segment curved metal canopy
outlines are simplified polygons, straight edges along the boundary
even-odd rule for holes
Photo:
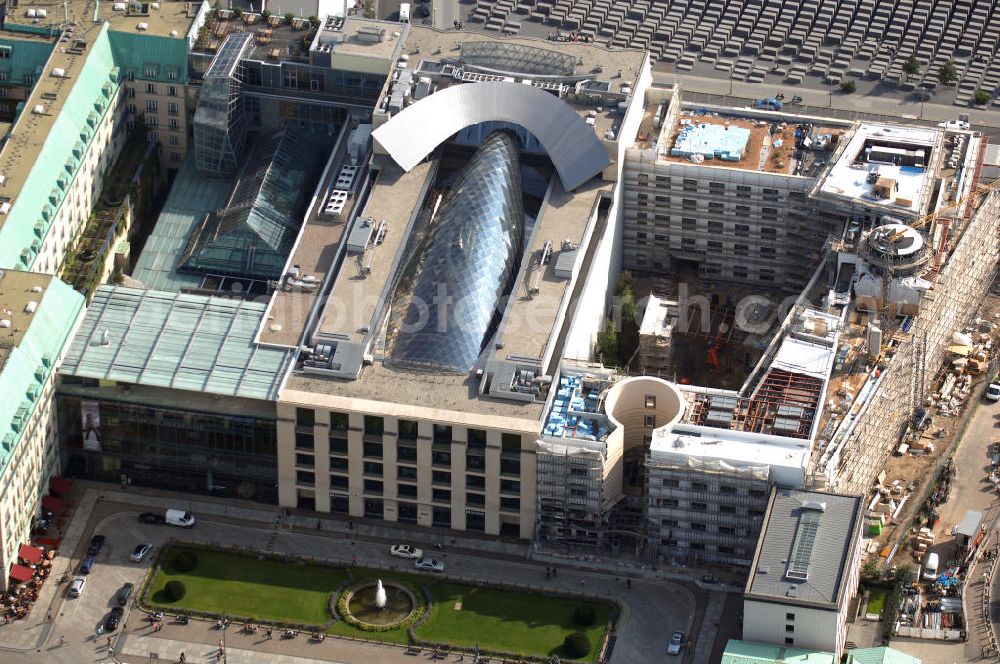
[[[529,85],[506,82],[482,82],[454,85],[439,91],[406,108],[373,132],[373,139],[407,172],[418,164],[439,145],[464,128],[488,121],[505,121],[522,126],[538,139],[548,154],[558,173],[563,186],[568,191],[574,189],[602,171],[610,162],[605,148],[585,120],[568,104],[549,93]]]

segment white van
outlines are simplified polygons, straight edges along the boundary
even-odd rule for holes
[[[167,524],[185,528],[189,528],[195,526],[195,519],[191,513],[187,511],[174,509],[167,509],[165,513],[165,519]]]
[[[923,576],[924,580],[934,580],[938,578],[939,555],[933,552],[928,554],[926,561],[924,565]]]
[[[399,14],[399,23],[410,23],[410,3],[406,2],[400,3]]]

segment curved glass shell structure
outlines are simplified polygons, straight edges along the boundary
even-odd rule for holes
[[[459,176],[434,220],[402,269],[393,298],[394,319],[390,325],[390,352],[386,363],[400,368],[427,371],[466,373],[474,367],[484,346],[494,333],[499,316],[497,302],[509,291],[520,261],[524,230],[524,219],[518,149],[510,135],[497,132],[488,137]]]

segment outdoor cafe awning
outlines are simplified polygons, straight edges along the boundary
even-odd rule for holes
[[[36,564],[40,562],[44,554],[43,550],[26,544],[20,546],[20,549],[17,557],[30,564]]]
[[[49,485],[50,492],[62,496],[66,496],[70,491],[72,484],[71,480],[59,477],[51,477]]]
[[[33,573],[31,569],[22,565],[14,564],[11,568],[9,575],[12,580],[19,583],[29,581],[33,578]]]
[[[65,506],[65,502],[64,499],[53,496],[43,496],[41,500],[42,508],[48,511],[56,513],[62,512]]]

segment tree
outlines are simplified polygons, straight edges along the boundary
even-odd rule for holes
[[[272,14],[271,10],[265,9],[260,13],[264,21],[268,20]]]
[[[320,20],[318,16],[309,16],[308,20],[311,26],[314,28],[318,27],[320,24]]]
[[[952,85],[958,78],[958,72],[955,63],[952,59],[948,59],[941,67],[938,74],[939,82],[943,85]]]
[[[992,97],[992,95],[987,91],[983,89],[978,89],[974,94],[973,98],[974,102],[978,105],[985,105],[989,103]]]
[[[877,580],[880,575],[880,571],[876,563],[869,561],[862,566],[861,572],[861,576],[864,581],[869,582]]]
[[[176,580],[171,580],[164,586],[164,591],[169,601],[174,602],[181,600],[186,595],[186,588],[182,581]]]
[[[841,82],[840,87],[841,91],[848,94],[855,92],[857,88],[856,83],[853,79],[847,79]]]
[[[903,65],[902,69],[908,81],[910,77],[918,75],[921,70],[921,65],[915,55],[911,55]]]
[[[604,362],[608,363],[617,361],[618,343],[618,335],[614,320],[607,319],[604,327],[598,334],[598,338],[597,342],[599,354]]]
[[[593,607],[589,605],[579,605],[574,611],[572,616],[574,623],[583,627],[588,627],[594,624],[596,620],[596,613]]]
[[[290,12],[284,14],[284,19],[287,24],[291,24],[294,18],[294,14]]]
[[[232,14],[234,18],[238,19],[241,18],[243,11],[240,7],[234,7],[232,10]]]
[[[582,632],[573,632],[566,637],[563,644],[563,650],[567,656],[575,659],[584,657],[590,652],[590,642],[588,637]]]

